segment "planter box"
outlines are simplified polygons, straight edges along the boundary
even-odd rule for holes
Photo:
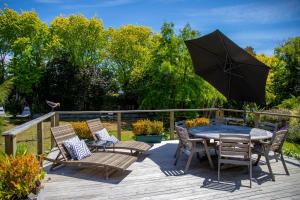
[[[136,141],[139,141],[149,143],[160,143],[162,139],[162,135],[137,135],[136,137]]]

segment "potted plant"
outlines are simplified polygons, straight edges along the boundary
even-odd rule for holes
[[[41,194],[42,196],[42,180],[46,174],[40,166],[40,162],[35,155],[27,153],[20,154],[17,149],[17,156],[5,155],[3,152],[0,156],[0,199],[42,199]]]
[[[163,126],[163,122],[159,121],[141,120],[139,120],[131,125],[133,125],[133,133],[135,134],[137,142],[138,141],[140,141],[150,143],[160,143],[162,139],[162,134],[164,130]]]

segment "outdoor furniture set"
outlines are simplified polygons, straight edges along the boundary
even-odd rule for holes
[[[274,133],[263,129],[240,126],[221,125],[200,126],[189,129],[176,125],[175,129],[179,139],[179,144],[175,154],[176,160],[175,158],[175,166],[181,154],[183,151],[189,155],[185,169],[185,173],[187,172],[194,153],[205,153],[208,159],[210,165],[213,169],[212,157],[209,153],[211,148],[214,148],[218,155],[218,182],[220,179],[221,164],[245,165],[248,166],[249,171],[250,187],[252,186],[251,182],[252,178],[252,165],[257,165],[262,155],[264,156],[267,164],[270,175],[273,181],[275,180],[270,163],[270,159],[269,155],[270,151],[273,151],[277,162],[279,154],[287,176],[289,174],[282,152],[282,147],[287,135],[287,129],[280,130]],[[257,154],[258,156],[255,162],[252,162],[252,154]],[[209,141],[213,141],[212,145]]]

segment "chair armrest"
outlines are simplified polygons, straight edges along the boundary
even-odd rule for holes
[[[259,140],[258,143],[260,144],[267,145],[271,145],[271,143],[272,142],[268,141]]]

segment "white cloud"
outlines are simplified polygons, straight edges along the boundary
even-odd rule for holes
[[[278,22],[285,21],[289,21],[300,20],[300,15],[299,17],[300,9],[300,2],[296,0],[292,1],[284,1],[279,3],[269,4],[260,4],[256,3],[240,5],[227,6],[198,10],[191,10],[186,16],[193,17],[204,17],[202,18],[217,20],[221,22],[232,23],[258,23],[262,24]]]

